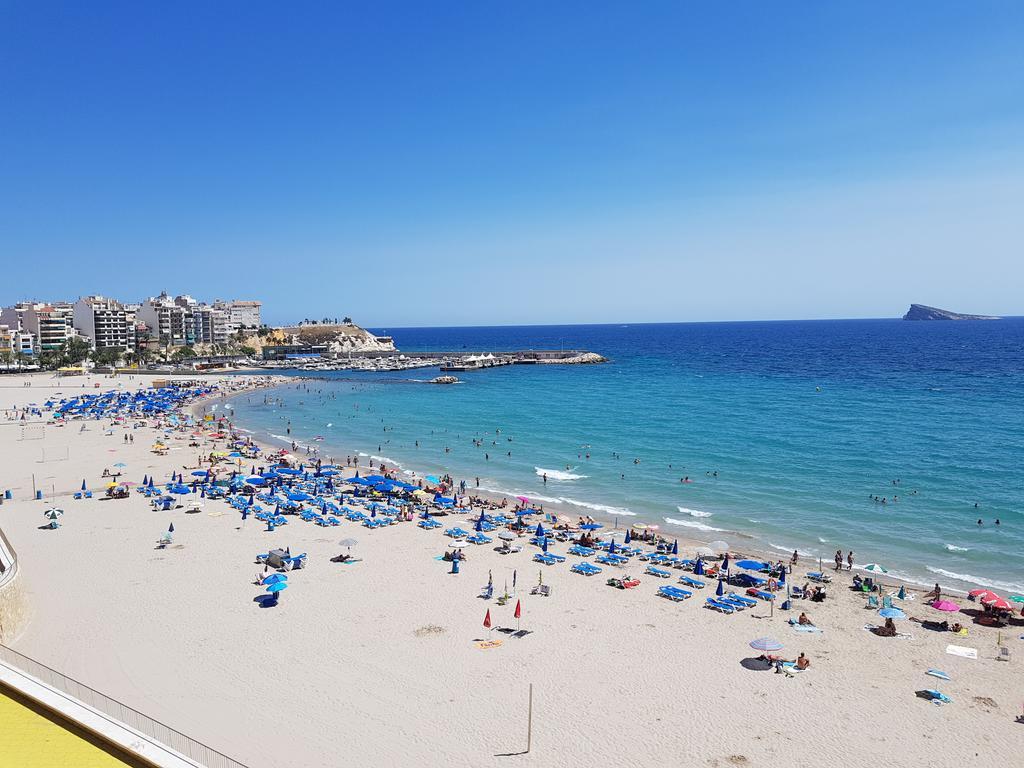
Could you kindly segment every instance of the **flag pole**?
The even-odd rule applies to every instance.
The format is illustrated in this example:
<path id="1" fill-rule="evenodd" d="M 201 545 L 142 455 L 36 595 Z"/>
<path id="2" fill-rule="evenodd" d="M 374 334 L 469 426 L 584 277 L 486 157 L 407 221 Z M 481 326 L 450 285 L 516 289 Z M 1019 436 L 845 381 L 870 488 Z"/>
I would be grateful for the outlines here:
<path id="1" fill-rule="evenodd" d="M 529 753 L 532 745 L 532 716 L 533 686 L 530 682 L 529 687 L 528 714 L 528 735 L 526 752 Z"/>

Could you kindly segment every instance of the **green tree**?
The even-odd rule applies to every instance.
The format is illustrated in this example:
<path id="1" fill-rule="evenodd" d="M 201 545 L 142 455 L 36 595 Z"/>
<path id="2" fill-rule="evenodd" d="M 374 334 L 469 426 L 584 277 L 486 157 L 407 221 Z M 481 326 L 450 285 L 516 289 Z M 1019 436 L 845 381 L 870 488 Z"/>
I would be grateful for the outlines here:
<path id="1" fill-rule="evenodd" d="M 114 367 L 119 360 L 123 351 L 122 349 L 113 347 L 103 347 L 96 350 L 91 354 L 92 359 L 97 366 L 106 367 Z"/>
<path id="2" fill-rule="evenodd" d="M 172 355 L 172 360 L 181 361 L 197 357 L 195 352 L 191 347 L 183 346 L 176 349 Z"/>
<path id="3" fill-rule="evenodd" d="M 90 345 L 85 340 L 78 338 L 72 338 L 65 342 L 62 349 L 64 360 L 67 364 L 74 365 L 81 363 L 89 357 L 90 353 Z"/>
<path id="4" fill-rule="evenodd" d="M 257 354 L 257 350 L 250 346 L 243 345 L 239 348 L 239 352 L 243 355 L 250 357 L 255 357 Z"/>
<path id="5" fill-rule="evenodd" d="M 9 368 L 14 359 L 14 355 L 12 350 L 4 349 L 0 351 L 0 363 L 2 363 L 5 368 Z"/>

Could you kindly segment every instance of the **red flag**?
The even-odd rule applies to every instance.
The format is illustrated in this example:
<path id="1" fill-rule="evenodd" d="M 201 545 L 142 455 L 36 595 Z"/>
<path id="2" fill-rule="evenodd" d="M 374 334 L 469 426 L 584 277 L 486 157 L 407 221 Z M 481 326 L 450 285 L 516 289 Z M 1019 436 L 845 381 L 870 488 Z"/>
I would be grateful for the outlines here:
<path id="1" fill-rule="evenodd" d="M 483 627 L 490 629 L 491 625 L 491 621 L 489 609 L 488 609 L 485 616 L 483 623 Z"/>
<path id="2" fill-rule="evenodd" d="M 515 608 L 514 617 L 518 619 L 521 617 L 521 610 L 520 601 L 518 600 Z"/>

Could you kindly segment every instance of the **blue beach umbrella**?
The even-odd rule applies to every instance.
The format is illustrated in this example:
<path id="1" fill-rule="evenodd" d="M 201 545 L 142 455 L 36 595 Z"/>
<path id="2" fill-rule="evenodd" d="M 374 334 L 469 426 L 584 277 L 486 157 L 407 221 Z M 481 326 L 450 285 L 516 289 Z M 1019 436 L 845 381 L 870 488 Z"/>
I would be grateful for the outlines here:
<path id="1" fill-rule="evenodd" d="M 174 528 L 173 522 L 171 522 L 168 529 L 168 532 L 173 533 L 175 529 Z"/>
<path id="2" fill-rule="evenodd" d="M 716 596 L 723 596 L 724 592 L 723 580 L 719 578 L 716 590 Z"/>
<path id="3" fill-rule="evenodd" d="M 86 482 L 84 478 L 81 485 L 81 490 L 83 491 L 87 490 Z"/>
<path id="4" fill-rule="evenodd" d="M 143 481 L 142 482 L 142 486 L 144 487 L 148 485 L 149 481 L 148 475 L 144 475 Z"/>
<path id="5" fill-rule="evenodd" d="M 545 536 L 545 532 L 541 523 L 539 523 L 535 531 L 535 536 L 541 537 Z"/>
<path id="6" fill-rule="evenodd" d="M 741 560 L 736 563 L 737 567 L 748 570 L 762 571 L 768 569 L 768 564 L 759 561 L 747 560 Z"/>
<path id="7" fill-rule="evenodd" d="M 266 591 L 272 593 L 278 593 L 286 589 L 288 585 L 286 581 L 276 581 L 269 584 L 267 587 Z"/>
<path id="8" fill-rule="evenodd" d="M 698 558 L 695 564 L 694 569 L 694 575 L 704 575 L 704 569 L 703 560 L 700 558 Z"/>
<path id="9" fill-rule="evenodd" d="M 884 608 L 879 611 L 879 615 L 884 618 L 897 620 L 906 619 L 906 614 L 901 610 L 894 607 Z"/>
<path id="10" fill-rule="evenodd" d="M 784 587 L 786 584 L 786 571 L 784 567 L 781 571 L 778 583 L 780 587 Z"/>
<path id="11" fill-rule="evenodd" d="M 474 530 L 477 532 L 481 532 L 482 530 L 482 523 L 480 519 L 478 519 L 475 524 Z"/>
<path id="12" fill-rule="evenodd" d="M 608 550 L 609 554 L 614 554 L 616 550 L 615 549 L 616 545 L 614 540 L 610 540 Z"/>
<path id="13" fill-rule="evenodd" d="M 722 566 L 722 570 L 728 571 L 730 566 L 730 562 L 728 553 L 726 553 L 723 562 Z"/>
<path id="14" fill-rule="evenodd" d="M 210 473 L 205 470 L 197 470 L 192 472 L 192 476 L 201 477 L 205 477 Z"/>
<path id="15" fill-rule="evenodd" d="M 625 541 L 626 545 L 631 543 L 631 530 L 627 530 L 625 537 Z"/>
<path id="16" fill-rule="evenodd" d="M 287 581 L 287 576 L 283 574 L 275 573 L 263 578 L 262 583 L 266 585 Z"/>
<path id="17" fill-rule="evenodd" d="M 672 555 L 678 555 L 678 540 L 674 540 L 673 546 L 671 552 Z"/>

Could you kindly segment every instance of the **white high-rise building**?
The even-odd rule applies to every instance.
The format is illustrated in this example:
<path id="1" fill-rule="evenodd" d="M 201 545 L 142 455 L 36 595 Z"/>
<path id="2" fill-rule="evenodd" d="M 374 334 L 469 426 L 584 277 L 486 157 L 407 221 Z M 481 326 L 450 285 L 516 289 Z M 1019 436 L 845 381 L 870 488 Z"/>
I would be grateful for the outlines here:
<path id="1" fill-rule="evenodd" d="M 218 299 L 213 302 L 213 307 L 226 313 L 228 317 L 227 322 L 228 333 L 232 334 L 241 329 L 258 329 L 261 324 L 261 302 L 253 300 L 239 300 L 225 301 Z"/>
<path id="2" fill-rule="evenodd" d="M 127 350 L 134 350 L 136 343 L 134 321 L 130 318 L 126 307 L 113 299 L 100 296 L 81 297 L 74 305 L 72 315 L 74 328 L 87 339 L 94 349 L 107 348 L 115 348 Z"/>

